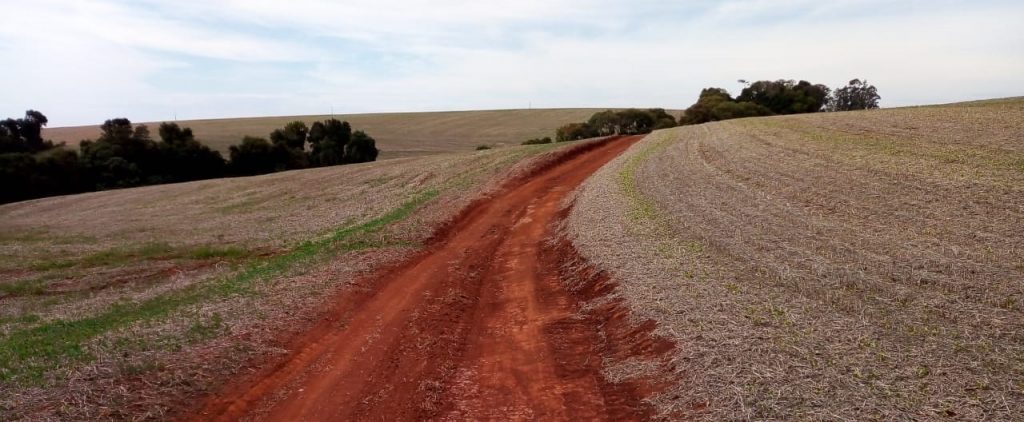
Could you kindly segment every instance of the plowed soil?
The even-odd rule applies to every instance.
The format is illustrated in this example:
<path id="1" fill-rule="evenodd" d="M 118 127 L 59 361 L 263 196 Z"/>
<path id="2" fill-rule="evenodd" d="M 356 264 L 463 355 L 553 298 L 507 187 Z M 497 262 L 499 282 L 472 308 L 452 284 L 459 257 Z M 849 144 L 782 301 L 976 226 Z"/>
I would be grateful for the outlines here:
<path id="1" fill-rule="evenodd" d="M 340 296 L 336 305 L 316 328 L 294 340 L 288 357 L 239 381 L 205 402 L 195 419 L 234 420 L 244 418 L 274 420 L 561 419 L 643 419 L 651 411 L 642 400 L 654 384 L 637 382 L 612 384 L 601 375 L 602 358 L 614 356 L 666 353 L 672 345 L 650 339 L 650 328 L 630 331 L 619 308 L 603 307 L 614 315 L 595 316 L 580 308 L 582 302 L 607 291 L 607 280 L 592 274 L 572 274 L 568 267 L 579 268 L 579 258 L 556 234 L 566 197 L 591 174 L 641 138 L 625 137 L 583 148 L 528 177 L 510 183 L 500 193 L 475 203 L 431 241 L 425 251 L 407 262 L 361 281 L 362 293 Z"/>

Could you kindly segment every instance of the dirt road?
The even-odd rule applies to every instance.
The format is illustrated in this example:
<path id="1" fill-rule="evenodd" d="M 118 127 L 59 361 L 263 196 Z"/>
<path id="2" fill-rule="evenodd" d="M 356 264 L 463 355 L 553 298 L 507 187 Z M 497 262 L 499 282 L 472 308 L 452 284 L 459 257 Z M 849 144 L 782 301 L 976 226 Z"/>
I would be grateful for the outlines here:
<path id="1" fill-rule="evenodd" d="M 364 293 L 344 295 L 322 324 L 295 341 L 294 352 L 273 368 L 241 381 L 207 402 L 195 418 L 229 420 L 244 418 L 290 421 L 300 420 L 531 419 L 642 419 L 648 410 L 642 403 L 643 387 L 608 383 L 600 374 L 602 356 L 611 353 L 638 353 L 667 347 L 656 343 L 639 343 L 644 350 L 633 350 L 633 346 L 612 344 L 619 335 L 605 332 L 609 324 L 579 315 L 579 294 L 567 291 L 562 283 L 568 261 L 575 259 L 570 248 L 552 246 L 554 224 L 561 219 L 564 198 L 597 169 L 640 139 L 627 136 L 575 154 L 527 179 L 512 183 L 492 198 L 475 204 L 433 241 L 426 251 L 400 266 L 368 279 Z"/>

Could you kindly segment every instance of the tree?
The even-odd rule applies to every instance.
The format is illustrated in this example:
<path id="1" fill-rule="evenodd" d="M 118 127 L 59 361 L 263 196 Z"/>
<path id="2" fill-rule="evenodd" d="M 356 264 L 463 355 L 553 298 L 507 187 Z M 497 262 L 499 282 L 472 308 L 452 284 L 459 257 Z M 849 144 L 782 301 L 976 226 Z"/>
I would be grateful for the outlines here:
<path id="1" fill-rule="evenodd" d="M 19 119 L 8 118 L 0 122 L 0 153 L 9 153 L 18 152 L 33 153 L 43 151 L 54 147 L 54 143 L 42 139 L 42 128 L 47 125 L 48 119 L 40 112 L 33 110 L 27 110 L 24 117 Z"/>
<path id="2" fill-rule="evenodd" d="M 809 113 L 821 111 L 826 104 L 830 90 L 826 85 L 815 84 L 802 80 L 798 82 L 791 80 L 765 81 L 754 81 L 746 87 L 736 99 L 737 102 L 751 102 L 765 107 L 777 114 L 788 114 Z"/>
<path id="3" fill-rule="evenodd" d="M 585 123 L 571 123 L 559 127 L 556 131 L 556 141 L 560 142 L 580 140 L 597 136 L 596 131 Z"/>
<path id="4" fill-rule="evenodd" d="M 654 108 L 646 110 L 654 120 L 654 124 L 651 130 L 657 130 L 675 127 L 677 124 L 675 117 L 669 114 L 662 108 Z"/>
<path id="5" fill-rule="evenodd" d="M 305 123 L 301 121 L 294 121 L 285 125 L 284 129 L 275 129 L 270 135 L 270 140 L 276 144 L 283 144 L 290 148 L 300 150 L 304 150 L 307 137 L 309 131 Z"/>
<path id="6" fill-rule="evenodd" d="M 175 145 L 181 143 L 187 143 L 194 140 L 194 136 L 190 127 L 182 128 L 176 123 L 163 122 L 160 126 L 158 132 L 161 139 L 164 143 Z"/>
<path id="7" fill-rule="evenodd" d="M 124 118 L 106 120 L 101 127 L 101 136 L 94 141 L 85 140 L 80 143 L 81 160 L 92 178 L 96 189 L 102 189 L 137 186 L 164 182 L 159 172 L 160 158 L 156 143 L 151 139 L 148 128 L 144 125 L 133 126 L 129 120 Z"/>
<path id="8" fill-rule="evenodd" d="M 363 131 L 357 131 L 352 134 L 352 139 L 344 146 L 344 158 L 346 163 L 359 163 L 376 161 L 379 151 L 375 145 L 375 140 Z"/>
<path id="9" fill-rule="evenodd" d="M 233 145 L 229 147 L 230 163 L 230 169 L 233 174 L 246 176 L 264 174 L 273 172 L 279 169 L 278 157 L 273 145 L 267 139 L 246 136 L 239 145 Z"/>
<path id="10" fill-rule="evenodd" d="M 315 166 L 325 166 L 345 164 L 345 147 L 352 138 L 352 129 L 348 122 L 343 122 L 333 118 L 322 122 L 314 122 L 309 131 L 308 139 L 312 147 L 310 154 L 311 164 Z"/>
<path id="11" fill-rule="evenodd" d="M 159 131 L 161 141 L 158 146 L 160 160 L 158 173 L 163 182 L 175 182 L 208 179 L 223 176 L 226 170 L 226 162 L 218 151 L 213 150 L 194 139 L 193 133 L 190 128 L 182 128 L 176 123 L 165 123 L 160 124 Z"/>
<path id="12" fill-rule="evenodd" d="M 595 136 L 607 136 L 619 133 L 622 123 L 619 115 L 615 112 L 611 110 L 608 110 L 596 113 L 585 123 L 592 131 Z"/>
<path id="13" fill-rule="evenodd" d="M 310 167 L 310 157 L 305 150 L 305 145 L 309 131 L 305 123 L 301 121 L 294 121 L 287 124 L 281 129 L 275 129 L 270 135 L 270 139 L 273 144 L 276 155 L 280 160 L 277 166 L 278 171 L 282 170 L 299 169 Z"/>
<path id="14" fill-rule="evenodd" d="M 726 89 L 710 87 L 702 90 L 696 103 L 687 108 L 680 120 L 680 124 L 698 124 L 718 120 L 714 113 L 715 107 L 722 103 L 735 101 Z"/>
<path id="15" fill-rule="evenodd" d="M 619 134 L 632 135 L 650 133 L 655 124 L 656 120 L 655 115 L 650 110 L 628 109 L 615 113 L 616 119 L 618 123 Z"/>
<path id="16" fill-rule="evenodd" d="M 875 86 L 871 85 L 865 80 L 852 79 L 847 86 L 837 89 L 829 99 L 828 106 L 828 111 L 847 111 L 856 110 L 875 109 L 879 107 L 878 103 L 881 97 L 879 95 Z"/>

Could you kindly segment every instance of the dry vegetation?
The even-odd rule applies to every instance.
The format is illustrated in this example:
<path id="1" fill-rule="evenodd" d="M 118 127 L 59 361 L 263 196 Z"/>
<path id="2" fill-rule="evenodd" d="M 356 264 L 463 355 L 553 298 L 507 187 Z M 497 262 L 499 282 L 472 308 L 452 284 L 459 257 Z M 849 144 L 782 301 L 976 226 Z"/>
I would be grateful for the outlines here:
<path id="1" fill-rule="evenodd" d="M 443 152 L 470 151 L 480 145 L 497 146 L 512 146 L 528 139 L 554 135 L 556 128 L 567 123 L 586 120 L 599 109 L 532 109 L 528 110 L 507 110 L 337 115 L 333 117 L 351 122 L 355 129 L 364 130 L 375 138 L 381 151 L 380 159 L 414 156 Z M 197 139 L 226 154 L 229 146 L 238 143 L 246 135 L 265 137 L 273 130 L 295 120 L 301 120 L 309 124 L 332 116 L 285 116 L 270 117 L 180 121 L 180 125 L 193 128 Z M 95 139 L 99 134 L 99 126 L 83 126 L 44 129 L 44 137 L 75 146 L 81 139 Z M 159 123 L 150 123 L 152 131 Z"/>
<path id="2" fill-rule="evenodd" d="M 390 160 L 382 162 L 279 173 L 257 177 L 216 180 L 111 191 L 30 201 L 0 206 L 0 382 L 0 419 L 140 419 L 164 417 L 196 394 L 217 385 L 256 359 L 280 353 L 284 333 L 310 325 L 334 292 L 368 287 L 352 284 L 359 274 L 407 255 L 439 224 L 476 196 L 559 147 L 550 145 Z"/>
<path id="3" fill-rule="evenodd" d="M 623 283 L 619 291 L 638 314 L 659 321 L 661 333 L 678 341 L 675 368 L 681 383 L 657 401 L 664 414 L 712 420 L 1016 419 L 1024 412 L 1024 106 L 1022 98 L 930 107 L 736 120 L 656 132 L 590 179 L 579 194 L 568 224 L 579 250 L 593 262 L 600 263 Z M 635 369 L 627 361 L 608 368 L 618 378 Z"/>

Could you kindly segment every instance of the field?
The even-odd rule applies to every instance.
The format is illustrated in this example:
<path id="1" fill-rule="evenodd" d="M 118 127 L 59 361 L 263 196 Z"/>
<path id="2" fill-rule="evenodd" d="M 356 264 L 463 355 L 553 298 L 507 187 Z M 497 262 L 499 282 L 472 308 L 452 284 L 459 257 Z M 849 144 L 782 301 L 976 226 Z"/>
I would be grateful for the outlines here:
<path id="1" fill-rule="evenodd" d="M 136 188 L 27 201 L 0 206 L 0 390 L 0 419 L 32 419 L 161 418 L 254 363 L 282 355 L 288 335 L 310 327 L 326 308 L 325 301 L 342 293 L 371 289 L 355 282 L 361 274 L 400 261 L 416 251 L 438 226 L 475 198 L 565 146 L 557 144 L 397 159 L 380 162 L 279 173 L 268 175 Z"/>
<path id="2" fill-rule="evenodd" d="M 679 384 L 655 400 L 662 414 L 713 420 L 908 420 L 913 419 L 1012 420 L 1024 412 L 1024 120 L 1024 98 L 937 106 L 734 120 L 655 132 L 583 184 L 567 227 L 581 254 L 620 281 L 619 295 L 641 317 L 658 321 L 658 333 L 677 343 L 676 355 L 671 362 Z M 651 368 L 623 364 L 609 366 L 605 371 L 619 379 L 642 375 Z"/>
<path id="3" fill-rule="evenodd" d="M 65 196 L 0 205 L 0 419 L 272 419 L 551 419 L 846 420 L 1015 419 L 1024 408 L 1024 97 L 924 107 L 742 119 L 662 130 L 647 136 L 471 151 L 478 143 L 511 144 L 539 134 L 511 128 L 535 118 L 534 132 L 548 124 L 533 111 L 506 112 L 497 126 L 482 112 L 379 115 L 380 133 L 395 133 L 391 160 L 363 164 Z M 240 135 L 234 121 L 209 121 L 226 139 Z M 593 110 L 564 111 L 553 125 L 586 118 Z M 266 131 L 294 118 L 264 119 Z"/>
<path id="4" fill-rule="evenodd" d="M 377 140 L 377 146 L 381 151 L 380 160 L 445 152 L 470 151 L 479 145 L 500 146 L 517 145 L 521 142 L 535 137 L 554 136 L 556 128 L 568 123 L 583 121 L 601 109 L 532 109 L 528 110 L 506 110 L 336 115 L 336 119 L 349 121 L 354 129 L 365 131 Z M 197 138 L 226 156 L 229 145 L 238 144 L 245 135 L 267 137 L 270 132 L 292 121 L 301 120 L 309 124 L 332 116 L 293 116 L 179 121 L 181 125 L 192 128 Z M 55 141 L 75 145 L 83 139 L 95 139 L 99 133 L 98 126 L 46 128 L 43 135 Z M 159 123 L 147 123 L 154 134 Z"/>

